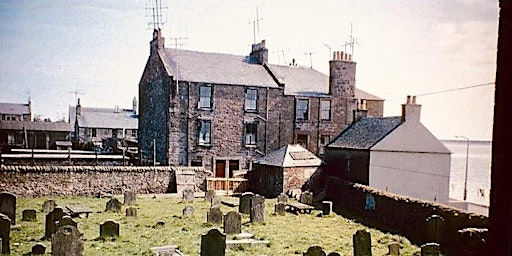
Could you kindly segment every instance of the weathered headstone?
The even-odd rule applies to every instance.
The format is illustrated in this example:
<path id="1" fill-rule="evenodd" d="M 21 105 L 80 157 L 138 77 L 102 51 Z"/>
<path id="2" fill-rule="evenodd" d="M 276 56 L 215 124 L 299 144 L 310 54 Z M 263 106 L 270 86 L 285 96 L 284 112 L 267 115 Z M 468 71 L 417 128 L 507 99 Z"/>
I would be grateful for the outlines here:
<path id="1" fill-rule="evenodd" d="M 185 202 L 193 202 L 194 200 L 194 190 L 190 188 L 184 188 L 182 192 L 182 201 Z"/>
<path id="2" fill-rule="evenodd" d="M 388 245 L 388 251 L 389 249 L 388 255 L 400 255 L 400 244 L 397 242 L 390 242 Z"/>
<path id="3" fill-rule="evenodd" d="M 284 193 L 282 193 L 278 196 L 277 201 L 279 203 L 285 203 L 285 205 L 288 201 L 288 196 Z"/>
<path id="4" fill-rule="evenodd" d="M 223 216 L 221 211 L 220 208 L 216 207 L 218 208 L 211 208 L 210 211 L 207 212 L 207 223 L 212 224 L 218 224 L 222 223 L 222 218 Z"/>
<path id="5" fill-rule="evenodd" d="M 440 216 L 435 214 L 430 216 L 426 219 L 427 231 L 427 241 L 432 242 L 439 243 L 441 238 L 441 235 L 443 231 L 444 224 L 444 220 L 445 219 Z"/>
<path id="6" fill-rule="evenodd" d="M 46 246 L 42 243 L 37 243 L 32 247 L 31 254 L 34 255 L 44 255 L 46 251 Z"/>
<path id="7" fill-rule="evenodd" d="M 46 214 L 52 212 L 56 206 L 57 206 L 55 201 L 53 200 L 48 200 L 44 202 L 42 208 L 42 212 Z"/>
<path id="8" fill-rule="evenodd" d="M 113 236 L 118 237 L 119 235 L 120 224 L 119 223 L 112 220 L 108 220 L 106 221 L 100 225 L 100 238 L 104 238 L 111 237 Z"/>
<path id="9" fill-rule="evenodd" d="M 327 255 L 328 256 L 342 256 L 338 253 L 336 252 L 332 252 Z"/>
<path id="10" fill-rule="evenodd" d="M 121 210 L 122 205 L 120 201 L 116 198 L 111 198 L 106 204 L 106 210 L 104 211 L 120 212 Z"/>
<path id="11" fill-rule="evenodd" d="M 291 189 L 287 191 L 288 195 L 292 198 L 294 198 L 298 200 L 300 199 L 300 196 L 302 192 L 301 189 Z"/>
<path id="12" fill-rule="evenodd" d="M 332 212 L 332 202 L 330 201 L 322 201 L 322 214 L 325 215 L 330 215 Z"/>
<path id="13" fill-rule="evenodd" d="M 10 218 L 6 215 L 2 214 L 0 214 L 0 232 L 1 248 L 0 252 L 6 255 L 10 254 L 10 234 L 11 222 Z"/>
<path id="14" fill-rule="evenodd" d="M 304 192 L 303 192 L 300 197 L 300 203 L 311 205 L 313 204 L 313 193 L 308 191 Z"/>
<path id="15" fill-rule="evenodd" d="M 224 227 L 224 233 L 229 234 L 237 234 L 241 233 L 241 214 L 237 212 L 233 211 L 227 213 L 224 217 L 223 223 Z"/>
<path id="16" fill-rule="evenodd" d="M 261 223 L 265 222 L 265 198 L 259 195 L 257 195 L 251 198 L 250 221 L 253 223 Z"/>
<path id="17" fill-rule="evenodd" d="M 251 203 L 250 204 L 251 198 L 255 195 L 251 192 L 246 192 L 242 194 L 239 200 L 239 213 L 245 214 L 249 214 L 250 213 Z"/>
<path id="18" fill-rule="evenodd" d="M 78 223 L 75 221 L 69 216 L 63 216 L 61 220 L 57 221 L 56 220 L 56 225 L 55 230 L 58 230 L 60 227 L 69 225 L 78 228 Z"/>
<path id="19" fill-rule="evenodd" d="M 368 231 L 364 230 L 358 230 L 353 236 L 353 244 L 354 256 L 370 256 L 372 255 L 371 246 L 371 235 Z"/>
<path id="20" fill-rule="evenodd" d="M 210 202 L 211 202 L 211 201 L 216 195 L 216 191 L 214 190 L 208 190 L 205 194 L 205 201 Z"/>
<path id="21" fill-rule="evenodd" d="M 83 234 L 80 233 L 76 227 L 72 226 L 62 226 L 57 230 L 53 236 L 51 244 L 51 256 L 84 256 L 84 249 Z"/>
<path id="22" fill-rule="evenodd" d="M 137 196 L 135 192 L 133 191 L 128 190 L 124 192 L 124 204 L 127 205 L 132 205 L 136 204 L 136 200 Z"/>
<path id="23" fill-rule="evenodd" d="M 275 205 L 275 214 L 281 216 L 285 216 L 285 204 L 281 202 L 280 202 Z"/>
<path id="24" fill-rule="evenodd" d="M 1 192 L 0 195 L 0 213 L 4 214 L 9 217 L 10 220 L 12 225 L 15 225 L 16 207 L 16 197 L 14 194 L 7 192 Z"/>
<path id="25" fill-rule="evenodd" d="M 213 229 L 204 234 L 201 238 L 201 249 L 200 256 L 225 256 L 226 242 L 226 235 L 222 233 L 217 229 Z"/>
<path id="26" fill-rule="evenodd" d="M 22 211 L 22 221 L 36 221 L 37 219 L 36 210 L 32 209 L 26 209 Z"/>
<path id="27" fill-rule="evenodd" d="M 183 216 L 193 216 L 194 214 L 194 207 L 192 206 L 186 206 L 183 210 Z"/>
<path id="28" fill-rule="evenodd" d="M 133 207 L 128 207 L 130 208 L 126 208 L 126 216 L 129 217 L 137 217 L 137 209 Z"/>
<path id="29" fill-rule="evenodd" d="M 214 196 L 211 200 L 211 208 L 213 208 L 220 207 L 221 205 L 221 197 L 217 196 Z"/>
<path id="30" fill-rule="evenodd" d="M 439 256 L 440 252 L 440 249 L 439 244 L 435 243 L 426 243 L 421 246 L 421 256 Z"/>
<path id="31" fill-rule="evenodd" d="M 307 251 L 302 255 L 304 256 L 326 256 L 326 254 L 320 246 L 310 246 Z"/>
<path id="32" fill-rule="evenodd" d="M 45 224 L 45 239 L 50 239 L 52 238 L 52 234 L 56 232 L 57 230 L 57 226 L 56 222 L 60 221 L 66 214 L 64 212 L 62 208 L 58 206 L 54 208 L 54 210 L 46 215 Z"/>

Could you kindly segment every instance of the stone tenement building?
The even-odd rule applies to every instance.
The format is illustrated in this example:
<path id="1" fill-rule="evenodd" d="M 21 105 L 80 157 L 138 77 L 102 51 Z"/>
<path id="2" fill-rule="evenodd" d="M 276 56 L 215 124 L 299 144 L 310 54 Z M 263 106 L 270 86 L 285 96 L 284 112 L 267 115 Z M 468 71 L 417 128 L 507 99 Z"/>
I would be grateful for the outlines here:
<path id="1" fill-rule="evenodd" d="M 264 41 L 253 45 L 249 56 L 199 52 L 166 48 L 160 30 L 155 30 L 150 45 L 150 54 L 139 85 L 139 149 L 143 159 L 150 160 L 154 157 L 159 164 L 168 165 L 202 166 L 213 171 L 215 177 L 231 177 L 234 170 L 249 169 L 251 160 L 288 144 L 300 144 L 317 155 L 322 155 L 324 146 L 350 124 L 357 109 L 368 107 L 364 112 L 370 116 L 383 116 L 383 100 L 355 87 L 356 64 L 349 56 L 337 51 L 330 63 L 330 76 L 325 75 L 311 68 L 267 64 L 268 52 Z"/>

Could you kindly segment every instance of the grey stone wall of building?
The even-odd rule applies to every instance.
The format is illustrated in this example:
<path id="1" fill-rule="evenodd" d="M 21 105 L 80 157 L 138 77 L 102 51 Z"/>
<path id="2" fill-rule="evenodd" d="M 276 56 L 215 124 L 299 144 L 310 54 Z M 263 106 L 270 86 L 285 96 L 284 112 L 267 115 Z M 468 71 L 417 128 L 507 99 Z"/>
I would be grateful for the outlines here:
<path id="1" fill-rule="evenodd" d="M 369 150 L 356 150 L 332 148 L 326 148 L 324 158 L 326 174 L 335 177 L 365 185 L 369 185 L 369 168 L 370 154 Z"/>
<path id="2" fill-rule="evenodd" d="M 23 197 L 58 196 L 66 196 L 70 195 L 83 196 L 93 196 L 100 193 L 115 194 L 121 194 L 126 190 L 131 190 L 139 194 L 158 193 L 165 193 L 176 189 L 176 180 L 175 173 L 178 168 L 186 168 L 190 170 L 194 170 L 197 174 L 195 180 L 197 188 L 204 187 L 205 177 L 208 176 L 203 168 L 183 167 L 125 167 L 103 166 L 0 166 L 0 191 L 8 191 Z"/>
<path id="3" fill-rule="evenodd" d="M 383 117 L 384 109 L 384 100 L 366 100 L 366 103 L 368 111 L 368 117 Z"/>

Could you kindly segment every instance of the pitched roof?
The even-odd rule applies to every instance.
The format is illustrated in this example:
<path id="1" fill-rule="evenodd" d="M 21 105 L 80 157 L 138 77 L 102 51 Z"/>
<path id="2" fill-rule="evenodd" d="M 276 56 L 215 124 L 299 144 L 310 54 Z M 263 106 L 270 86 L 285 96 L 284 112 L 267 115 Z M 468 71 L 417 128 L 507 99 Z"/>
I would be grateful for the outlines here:
<path id="1" fill-rule="evenodd" d="M 178 79 L 184 81 L 236 85 L 243 85 L 263 87 L 279 87 L 265 69 L 264 65 L 255 64 L 251 64 L 249 57 L 245 56 L 227 54 L 199 52 L 187 50 L 165 49 L 165 62 L 171 69 L 173 75 L 177 75 Z"/>
<path id="2" fill-rule="evenodd" d="M 40 131 L 71 132 L 72 130 L 72 124 L 65 122 L 42 122 L 20 121 L 13 121 L 1 122 L 0 120 L 0 130 L 15 130 L 20 131 L 24 129 L 31 131 Z"/>
<path id="3" fill-rule="evenodd" d="M 81 107 L 81 113 L 78 117 L 78 123 L 79 127 L 99 128 L 118 129 L 138 129 L 138 118 L 131 109 L 120 109 L 117 111 L 113 108 L 101 108 Z M 69 112 L 70 114 L 70 123 L 74 125 L 76 113 L 76 109 L 74 106 L 70 106 Z"/>
<path id="4" fill-rule="evenodd" d="M 295 144 L 293 145 L 287 145 L 271 152 L 266 155 L 256 159 L 254 163 L 265 165 L 275 166 L 282 167 L 300 167 L 317 166 L 321 166 L 322 160 L 312 153 L 300 145 Z"/>
<path id="5" fill-rule="evenodd" d="M 30 109 L 29 104 L 11 103 L 1 103 L 0 101 L 0 113 L 3 114 L 11 114 L 15 115 L 30 114 Z"/>
<path id="6" fill-rule="evenodd" d="M 402 124 L 401 117 L 364 117 L 347 128 L 326 147 L 339 148 L 362 149 L 369 149 L 378 142 L 395 129 Z"/>

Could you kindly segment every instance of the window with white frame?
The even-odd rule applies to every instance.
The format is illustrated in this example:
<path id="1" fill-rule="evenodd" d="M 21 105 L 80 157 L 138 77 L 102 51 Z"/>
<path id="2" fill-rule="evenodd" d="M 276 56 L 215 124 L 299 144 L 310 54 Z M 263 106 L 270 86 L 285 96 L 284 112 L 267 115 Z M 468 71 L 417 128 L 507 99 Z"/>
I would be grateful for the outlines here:
<path id="1" fill-rule="evenodd" d="M 248 145 L 256 145 L 257 141 L 257 124 L 255 123 L 246 123 L 245 126 L 245 144 Z"/>
<path id="2" fill-rule="evenodd" d="M 199 91 L 199 100 L 198 107 L 202 109 L 211 109 L 212 107 L 212 86 L 210 85 L 201 85 Z"/>
<path id="3" fill-rule="evenodd" d="M 320 119 L 326 121 L 331 120 L 331 101 L 327 100 L 321 100 L 320 103 Z"/>
<path id="4" fill-rule="evenodd" d="M 309 115 L 308 110 L 309 104 L 309 100 L 307 99 L 297 99 L 296 104 L 296 119 L 299 120 L 308 120 Z"/>
<path id="5" fill-rule="evenodd" d="M 200 124 L 199 133 L 199 145 L 211 145 L 211 120 L 201 120 Z"/>
<path id="6" fill-rule="evenodd" d="M 257 89 L 249 88 L 247 90 L 246 88 L 245 101 L 245 110 L 248 111 L 256 111 L 257 109 L 258 90 Z"/>

